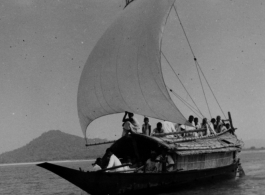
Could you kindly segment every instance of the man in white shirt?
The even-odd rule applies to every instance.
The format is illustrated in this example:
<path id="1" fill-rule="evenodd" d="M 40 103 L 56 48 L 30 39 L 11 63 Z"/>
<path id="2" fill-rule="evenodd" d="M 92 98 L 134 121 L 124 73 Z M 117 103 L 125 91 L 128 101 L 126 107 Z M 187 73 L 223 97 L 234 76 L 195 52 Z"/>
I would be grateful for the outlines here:
<path id="1" fill-rule="evenodd" d="M 175 127 L 173 123 L 168 121 L 164 121 L 163 124 L 164 133 L 172 133 L 176 132 L 176 131 Z M 174 138 L 174 135 L 167 135 L 166 137 L 170 138 Z"/>
<path id="2" fill-rule="evenodd" d="M 212 134 L 216 134 L 216 132 L 214 128 L 215 124 L 215 120 L 216 119 L 212 118 L 209 124 L 210 132 L 211 130 Z"/>
<path id="3" fill-rule="evenodd" d="M 173 171 L 174 167 L 174 163 L 175 164 L 173 159 L 172 159 L 171 155 L 166 152 L 167 151 L 163 149 L 161 155 L 159 155 L 156 159 L 158 162 L 158 166 L 157 164 L 158 170 L 158 172 L 166 172 Z"/>
<path id="4" fill-rule="evenodd" d="M 200 126 L 199 120 L 196 116 L 194 119 L 195 129 L 201 129 L 201 124 Z M 202 135 L 202 132 L 195 132 L 194 135 L 195 136 L 197 137 Z"/>
<path id="5" fill-rule="evenodd" d="M 110 168 L 120 166 L 122 165 L 120 161 L 113 153 L 111 149 L 112 148 L 108 148 L 106 151 L 107 156 L 111 157 L 109 158 L 109 162 L 107 168 L 107 169 Z M 124 171 L 124 168 L 122 167 L 118 167 L 120 168 L 113 169 L 110 171 Z"/>

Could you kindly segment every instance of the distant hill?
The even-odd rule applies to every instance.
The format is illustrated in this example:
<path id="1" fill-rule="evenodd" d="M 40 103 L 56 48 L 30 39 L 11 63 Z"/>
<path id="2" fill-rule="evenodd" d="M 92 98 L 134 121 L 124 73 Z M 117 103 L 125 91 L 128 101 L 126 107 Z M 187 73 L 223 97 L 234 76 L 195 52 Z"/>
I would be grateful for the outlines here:
<path id="1" fill-rule="evenodd" d="M 258 148 L 265 147 L 265 140 L 263 139 L 252 139 L 248 140 L 243 140 L 244 142 L 244 148 L 249 148 L 253 147 Z"/>
<path id="2" fill-rule="evenodd" d="M 58 130 L 51 130 L 45 133 L 44 133 L 39 137 L 33 140 L 26 145 L 18 149 L 8 152 L 6 152 L 0 155 L 0 163 L 10 163 L 33 162 L 41 161 L 62 160 L 67 160 L 88 159 L 95 158 L 104 154 L 106 148 L 110 146 L 110 144 L 101 145 L 86 147 L 84 139 L 80 137 L 64 133 Z M 102 139 L 89 139 L 87 143 L 95 143 L 107 141 Z"/>

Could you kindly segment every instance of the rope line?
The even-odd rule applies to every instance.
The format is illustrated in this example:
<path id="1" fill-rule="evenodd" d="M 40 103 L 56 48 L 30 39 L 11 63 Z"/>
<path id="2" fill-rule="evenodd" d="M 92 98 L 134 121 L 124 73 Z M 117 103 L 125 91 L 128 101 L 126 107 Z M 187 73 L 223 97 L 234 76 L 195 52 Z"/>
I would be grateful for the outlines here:
<path id="1" fill-rule="evenodd" d="M 224 116 L 225 120 L 226 118 L 226 117 L 224 113 L 222 108 L 221 108 L 220 104 L 215 95 L 211 87 L 202 70 L 202 69 L 199 64 L 196 57 L 194 52 L 192 48 L 189 40 L 185 30 L 178 13 L 175 5 L 174 3 L 174 7 L 173 5 L 176 14 L 181 26 L 185 36 L 190 49 L 193 56 L 193 58 L 195 62 L 196 67 L 199 77 L 202 87 L 205 99 L 208 109 L 209 112 L 211 117 L 212 117 L 211 114 L 207 99 L 205 93 L 202 83 L 200 75 L 199 71 L 200 72 L 201 72 L 211 92 L 221 111 Z"/>
<path id="2" fill-rule="evenodd" d="M 174 9 L 179 21 L 185 36 L 190 49 L 194 59 L 196 68 L 197 70 L 197 74 L 198 72 L 199 77 L 203 92 L 204 96 L 207 106 L 211 119 L 212 118 L 210 110 L 206 96 L 203 85 L 201 79 L 198 69 L 197 64 L 196 65 L 197 60 L 195 56 L 195 54 L 192 48 L 187 35 L 183 25 L 180 18 L 175 5 L 174 3 Z"/>
<path id="3" fill-rule="evenodd" d="M 215 99 L 223 115 L 226 120 L 227 118 L 224 113 L 224 112 L 217 99 L 212 89 L 205 76 L 198 62 L 196 63 L 199 65 L 197 65 L 199 68 L 208 86 L 211 91 L 211 92 Z"/>
<path id="4" fill-rule="evenodd" d="M 174 9 L 179 21 L 185 36 L 191 51 L 194 58 L 194 61 L 198 61 L 197 60 L 194 53 L 188 38 L 185 30 L 183 25 L 181 21 L 178 13 L 176 7 L 174 3 Z"/>
<path id="5" fill-rule="evenodd" d="M 201 119 L 203 118 L 200 116 L 200 115 L 199 111 L 186 101 L 183 99 L 185 98 L 183 98 L 174 91 L 168 87 L 167 87 L 170 92 L 184 104 L 195 114 Z"/>
<path id="6" fill-rule="evenodd" d="M 197 71 L 199 78 L 203 93 L 206 103 L 208 110 L 209 113 L 211 118 L 212 118 L 211 112 L 210 109 L 206 95 L 202 82 L 201 77 L 200 75 L 198 66 L 196 62 L 198 61 L 195 61 Z"/>
<path id="7" fill-rule="evenodd" d="M 167 62 L 170 67 L 173 71 L 175 75 L 178 79 L 185 90 L 190 98 L 191 98 L 192 101 L 201 115 L 201 116 L 205 117 L 204 116 L 193 99 L 188 91 L 181 80 L 180 79 L 179 77 L 173 68 L 171 64 L 167 58 L 164 54 L 162 50 L 161 53 Z"/>

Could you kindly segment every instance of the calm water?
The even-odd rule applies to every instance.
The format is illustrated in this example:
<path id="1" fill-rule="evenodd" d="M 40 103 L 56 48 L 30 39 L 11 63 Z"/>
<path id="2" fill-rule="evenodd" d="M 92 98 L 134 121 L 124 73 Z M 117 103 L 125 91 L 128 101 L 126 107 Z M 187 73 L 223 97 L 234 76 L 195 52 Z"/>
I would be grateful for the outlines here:
<path id="1" fill-rule="evenodd" d="M 0 166 L 0 195 L 71 195 L 88 195 L 86 193 L 52 173 L 34 165 L 14 165 L 10 166 Z M 208 186 L 202 186 L 187 190 L 183 190 L 176 192 L 171 192 L 163 193 L 163 195 L 265 195 L 265 151 L 258 152 L 241 152 L 241 161 L 246 174 L 245 178 L 238 178 L 234 180 L 211 184 Z M 90 170 L 92 162 L 84 161 L 82 162 L 77 162 L 57 163 L 65 166 L 78 169 L 80 167 L 85 170 Z"/>

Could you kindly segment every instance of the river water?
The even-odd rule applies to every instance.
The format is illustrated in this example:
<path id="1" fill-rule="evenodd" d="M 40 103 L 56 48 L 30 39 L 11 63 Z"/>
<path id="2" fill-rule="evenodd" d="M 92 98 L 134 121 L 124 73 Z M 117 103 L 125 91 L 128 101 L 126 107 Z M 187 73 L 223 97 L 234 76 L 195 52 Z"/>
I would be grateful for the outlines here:
<path id="1" fill-rule="evenodd" d="M 0 165 L 0 195 L 88 195 L 86 193 L 58 176 L 33 164 L 17 164 L 15 165 Z M 163 193 L 163 195 L 265 195 L 265 150 L 261 151 L 243 151 L 240 156 L 243 169 L 245 170 L 246 176 L 242 178 L 237 178 L 234 180 L 224 181 L 217 183 L 196 187 L 189 189 L 183 189 L 179 191 L 174 191 Z M 59 162 L 55 163 L 72 168 L 78 169 L 80 167 L 85 170 L 90 170 L 92 161 L 81 161 L 79 162 Z"/>

